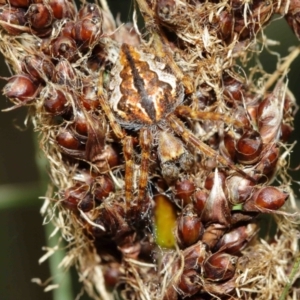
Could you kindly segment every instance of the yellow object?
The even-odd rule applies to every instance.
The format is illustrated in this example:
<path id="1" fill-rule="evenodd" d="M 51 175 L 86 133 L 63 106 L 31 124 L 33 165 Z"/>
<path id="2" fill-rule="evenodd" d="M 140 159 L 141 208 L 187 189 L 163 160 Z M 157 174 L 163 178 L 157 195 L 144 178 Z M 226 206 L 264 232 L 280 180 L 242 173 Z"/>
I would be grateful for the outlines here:
<path id="1" fill-rule="evenodd" d="M 166 196 L 162 195 L 158 195 L 154 197 L 155 205 L 154 211 L 155 225 L 154 223 L 155 239 L 156 243 L 161 247 L 166 248 L 174 248 L 176 243 L 174 235 L 174 229 L 176 225 L 176 210 L 175 206 Z"/>

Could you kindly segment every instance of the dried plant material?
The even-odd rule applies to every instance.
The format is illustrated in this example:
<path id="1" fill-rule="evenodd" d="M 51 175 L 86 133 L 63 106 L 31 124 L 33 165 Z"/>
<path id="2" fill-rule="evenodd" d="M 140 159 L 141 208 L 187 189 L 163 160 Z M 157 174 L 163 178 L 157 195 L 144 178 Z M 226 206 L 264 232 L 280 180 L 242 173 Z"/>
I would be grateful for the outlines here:
<path id="1" fill-rule="evenodd" d="M 213 1 L 137 0 L 132 23 L 122 24 L 113 18 L 105 0 L 100 1 L 101 6 L 85 2 L 78 11 L 72 1 L 32 3 L 19 0 L 10 0 L 8 4 L 2 3 L 0 18 L 0 49 L 13 73 L 2 92 L 14 103 L 7 110 L 29 105 L 31 119 L 41 138 L 40 145 L 49 161 L 53 191 L 47 195 L 43 209 L 46 223 L 51 221 L 67 243 L 67 255 L 59 265 L 63 270 L 75 265 L 85 290 L 94 299 L 162 299 L 167 300 L 194 299 L 278 299 L 284 294 L 287 299 L 294 299 L 297 292 L 295 283 L 300 274 L 293 269 L 292 283 L 286 284 L 298 255 L 298 213 L 290 186 L 287 159 L 293 147 L 286 144 L 293 129 L 293 120 L 297 106 L 285 80 L 290 64 L 300 54 L 297 47 L 284 59 L 280 60 L 275 74 L 268 74 L 258 65 L 249 72 L 243 66 L 269 42 L 261 33 L 276 12 L 284 16 L 299 38 L 299 8 L 296 1 Z M 261 224 L 257 218 L 263 212 L 275 217 L 277 225 L 275 237 L 257 237 Z M 145 27 L 140 29 L 137 22 L 138 10 L 144 19 Z M 53 254 L 58 247 L 46 249 L 43 261 Z M 49 283 L 48 290 L 55 287 Z"/>

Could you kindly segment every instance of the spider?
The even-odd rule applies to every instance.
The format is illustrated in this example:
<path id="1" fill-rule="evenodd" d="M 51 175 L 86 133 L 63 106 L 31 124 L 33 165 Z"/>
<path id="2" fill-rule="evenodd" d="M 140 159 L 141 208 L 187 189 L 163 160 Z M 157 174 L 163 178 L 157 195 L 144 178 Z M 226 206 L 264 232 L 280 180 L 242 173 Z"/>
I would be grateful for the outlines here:
<path id="1" fill-rule="evenodd" d="M 202 119 L 222 120 L 236 126 L 243 126 L 240 122 L 222 114 L 191 110 L 190 107 L 183 105 L 185 88 L 182 82 L 169 65 L 164 63 L 154 55 L 143 52 L 127 44 L 123 44 L 120 49 L 119 59 L 111 72 L 112 77 L 109 87 L 109 98 L 107 102 L 102 92 L 98 92 L 100 104 L 109 121 L 114 134 L 122 141 L 125 164 L 125 197 L 127 210 L 132 204 L 133 198 L 137 200 L 136 205 L 142 204 L 146 197 L 148 182 L 150 156 L 153 144 L 157 143 L 158 155 L 162 168 L 167 163 L 171 164 L 186 152 L 183 143 L 192 147 L 204 155 L 214 159 L 221 164 L 227 166 L 242 175 L 249 178 L 250 176 L 228 161 L 209 146 L 197 138 L 176 115 L 180 115 L 196 120 Z M 134 155 L 133 138 L 128 132 L 137 130 L 141 152 L 140 173 L 138 181 L 138 189 L 137 198 L 134 194 Z"/>

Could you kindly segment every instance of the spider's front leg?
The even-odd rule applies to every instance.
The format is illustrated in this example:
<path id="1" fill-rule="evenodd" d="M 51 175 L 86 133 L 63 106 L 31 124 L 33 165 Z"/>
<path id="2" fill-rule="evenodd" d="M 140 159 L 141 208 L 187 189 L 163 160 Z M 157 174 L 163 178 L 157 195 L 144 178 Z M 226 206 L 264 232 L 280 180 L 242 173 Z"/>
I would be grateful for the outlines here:
<path id="1" fill-rule="evenodd" d="M 242 128 L 246 125 L 237 119 L 230 116 L 225 115 L 221 113 L 216 112 L 196 111 L 191 108 L 190 107 L 181 105 L 177 107 L 175 111 L 176 115 L 181 116 L 188 117 L 195 120 L 203 120 L 218 121 L 222 121 L 222 122 L 227 124 L 231 124 L 239 128 Z"/>
<path id="2" fill-rule="evenodd" d="M 134 168 L 133 155 L 133 142 L 131 136 L 126 136 L 122 130 L 121 126 L 119 124 L 116 120 L 112 112 L 110 107 L 105 100 L 103 96 L 99 93 L 99 101 L 102 108 L 109 121 L 111 127 L 114 133 L 119 140 L 122 141 L 123 151 L 125 162 L 125 191 L 126 211 L 130 211 L 130 204 L 133 198 L 134 198 L 133 193 Z"/>

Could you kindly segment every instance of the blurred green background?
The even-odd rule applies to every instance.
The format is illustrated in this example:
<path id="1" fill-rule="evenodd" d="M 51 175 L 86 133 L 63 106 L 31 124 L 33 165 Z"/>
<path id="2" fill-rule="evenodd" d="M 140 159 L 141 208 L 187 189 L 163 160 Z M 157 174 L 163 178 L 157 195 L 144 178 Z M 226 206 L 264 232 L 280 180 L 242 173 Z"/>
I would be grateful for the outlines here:
<path id="1" fill-rule="evenodd" d="M 39 211 L 43 201 L 37 197 L 45 195 L 47 183 L 41 179 L 48 173 L 40 174 L 36 161 L 39 155 L 41 161 L 42 154 L 36 152 L 36 136 L 33 132 L 32 126 L 23 126 L 26 115 L 26 109 L 18 109 L 8 112 L 0 112 L 0 244 L 0 299 L 9 300 L 30 300 L 49 299 L 63 300 L 74 299 L 80 288 L 77 282 L 76 273 L 72 274 L 73 279 L 72 292 L 69 296 L 43 292 L 43 288 L 30 282 L 32 278 L 40 278 L 44 281 L 50 277 L 50 269 L 48 261 L 39 266 L 38 260 L 44 253 L 41 247 L 48 244 L 48 233 L 42 225 L 42 218 Z M 271 48 L 284 56 L 288 54 L 289 47 L 300 44 L 285 21 L 281 19 L 271 23 L 266 31 L 267 36 L 273 40 L 279 40 L 281 45 Z M 300 56 L 293 63 L 288 77 L 290 88 L 300 104 Z M 132 7 L 132 0 L 112 0 L 108 2 L 115 16 L 120 11 L 122 21 L 127 21 L 132 18 L 128 12 Z M 262 52 L 261 59 L 266 70 L 271 74 L 276 68 L 276 57 L 266 52 Z M 300 141 L 293 150 L 291 167 L 295 167 L 300 164 Z M 291 142 L 300 138 L 300 116 L 296 115 L 296 127 Z M 10 76 L 2 58 L 1 65 L 1 76 Z M 9 101 L 2 97 L 0 101 L 0 110 L 10 106 Z M 68 289 L 69 280 L 66 275 L 62 281 Z M 300 180 L 300 173 L 296 171 L 293 175 L 295 180 Z M 295 184 L 295 192 L 299 196 L 299 187 Z M 1 79 L 1 89 L 6 83 Z M 82 299 L 89 299 L 85 295 Z"/>

